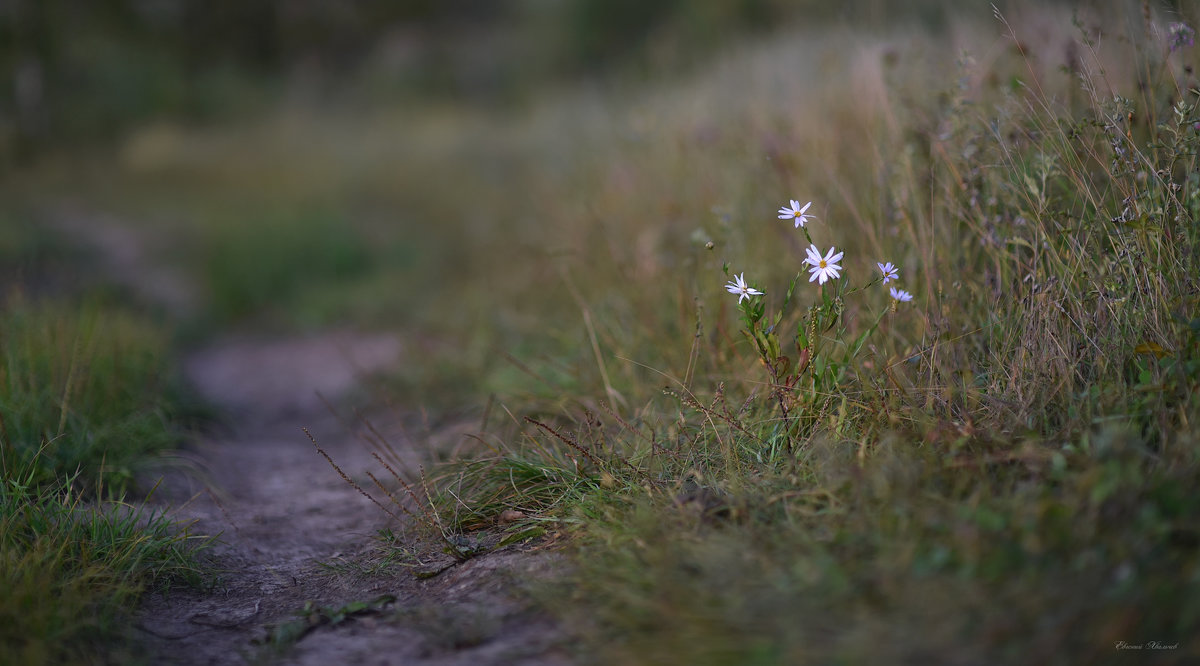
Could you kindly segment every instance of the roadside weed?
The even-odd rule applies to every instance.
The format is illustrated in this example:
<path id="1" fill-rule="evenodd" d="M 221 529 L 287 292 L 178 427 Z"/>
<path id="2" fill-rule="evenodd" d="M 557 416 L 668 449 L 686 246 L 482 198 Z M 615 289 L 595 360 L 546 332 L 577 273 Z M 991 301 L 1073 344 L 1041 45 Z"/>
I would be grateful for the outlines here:
<path id="1" fill-rule="evenodd" d="M 1070 654 L 1088 662 L 1111 658 L 1115 642 L 1186 636 L 1196 619 L 1196 519 L 1181 491 L 1200 478 L 1197 443 L 1200 292 L 1197 156 L 1200 127 L 1188 40 L 1177 30 L 1131 36 L 1125 44 L 1141 76 L 1130 77 L 1084 34 L 1070 38 L 1079 56 L 1069 79 L 1052 82 L 1013 32 L 1009 54 L 983 66 L 958 53 L 958 83 L 940 94 L 910 101 L 890 88 L 873 134 L 875 162 L 856 131 L 829 131 L 833 154 L 864 156 L 864 162 L 832 168 L 827 179 L 780 167 L 777 180 L 737 190 L 745 202 L 824 188 L 844 201 L 790 200 L 771 225 L 767 205 L 740 203 L 691 235 L 699 253 L 677 290 L 653 290 L 664 278 L 578 303 L 593 354 L 592 391 L 505 406 L 511 416 L 478 435 L 479 451 L 444 467 L 436 485 L 473 525 L 486 525 L 503 511 L 515 511 L 568 535 L 577 567 L 546 597 L 588 637 L 598 663 L 873 663 L 881 659 L 1019 663 Z M 631 324 L 630 312 L 650 313 L 641 321 L 674 321 L 654 334 Z M 804 134 L 781 114 L 774 131 Z M 664 350 L 668 340 L 688 340 L 684 349 Z"/>

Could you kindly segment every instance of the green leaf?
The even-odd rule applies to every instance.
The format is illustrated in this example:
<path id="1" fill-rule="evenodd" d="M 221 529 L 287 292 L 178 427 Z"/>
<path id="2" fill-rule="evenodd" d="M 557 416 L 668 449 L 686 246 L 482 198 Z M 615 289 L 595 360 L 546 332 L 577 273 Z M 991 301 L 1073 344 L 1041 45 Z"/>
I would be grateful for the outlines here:
<path id="1" fill-rule="evenodd" d="M 770 334 L 767 337 L 768 346 L 767 344 L 768 357 L 773 359 L 779 357 L 781 352 L 778 337 L 774 334 Z"/>
<path id="2" fill-rule="evenodd" d="M 1162 346 L 1155 342 L 1151 341 L 1147 341 L 1140 344 L 1134 348 L 1134 352 L 1140 354 L 1154 354 L 1156 358 L 1162 358 L 1171 355 Z"/>
<path id="3" fill-rule="evenodd" d="M 778 326 L 782 320 L 790 304 L 793 294 L 802 274 L 798 273 L 792 280 L 786 293 L 783 304 L 777 313 L 774 322 L 774 326 Z"/>
<path id="4" fill-rule="evenodd" d="M 539 537 L 545 534 L 545 528 L 538 526 L 534 526 L 507 535 L 499 542 L 498 547 L 503 547 L 512 544 Z"/>
<path id="5" fill-rule="evenodd" d="M 875 328 L 873 325 L 872 327 L 862 333 L 854 342 L 851 346 L 849 351 L 848 358 L 855 358 L 861 349 L 868 337 L 874 332 Z"/>

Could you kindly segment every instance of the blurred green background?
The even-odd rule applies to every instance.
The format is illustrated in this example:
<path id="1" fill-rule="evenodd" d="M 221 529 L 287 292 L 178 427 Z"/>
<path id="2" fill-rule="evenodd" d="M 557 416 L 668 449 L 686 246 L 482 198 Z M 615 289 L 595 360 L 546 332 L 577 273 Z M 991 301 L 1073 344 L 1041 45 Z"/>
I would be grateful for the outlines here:
<path id="1" fill-rule="evenodd" d="M 787 26 L 849 23 L 863 29 L 878 29 L 900 20 L 915 21 L 935 31 L 945 26 L 947 11 L 987 15 L 990 2 L 964 3 L 935 0 L 899 3 L 877 0 L 832 3 L 814 0 L 305 0 L 5 0 L 0 9 L 0 153 L 7 164 L 27 158 L 46 146 L 74 145 L 78 140 L 111 139 L 135 123 L 166 117 L 206 123 L 260 111 L 278 100 L 339 105 L 360 105 L 408 99 L 435 99 L 493 105 L 517 104 L 548 84 L 597 75 L 639 77 L 687 67 L 710 59 L 736 38 L 752 38 Z"/>
<path id="2" fill-rule="evenodd" d="M 432 340 L 455 338 L 450 354 L 475 372 L 501 349 L 515 351 L 563 323 L 548 320 L 585 302 L 603 306 L 617 291 L 659 284 L 668 272 L 684 294 L 695 289 L 695 269 L 714 270 L 712 259 L 739 260 L 739 234 L 725 234 L 729 252 L 707 260 L 692 255 L 694 237 L 721 237 L 723 225 L 767 215 L 790 196 L 822 197 L 834 214 L 860 213 L 891 167 L 877 158 L 924 132 L 946 98 L 963 51 L 975 51 L 990 91 L 1013 85 L 1026 75 L 989 2 L 852 0 L 836 3 L 807 0 L 433 0 L 409 1 L 5 0 L 0 7 L 0 181 L 5 229 L 1 274 L 34 290 L 72 282 L 70 269 L 90 270 L 86 258 L 64 259 L 63 251 L 136 243 L 134 263 L 167 265 L 183 272 L 197 306 L 185 316 L 194 334 L 249 320 L 315 327 L 339 322 L 417 326 Z M 1077 88 L 1065 69 L 1078 57 L 1072 20 L 1118 34 L 1142 29 L 1143 2 L 1011 2 L 996 5 L 1019 22 L 1026 56 L 1059 89 Z M 688 329 L 690 322 L 664 322 L 660 306 L 644 298 L 640 306 L 607 314 Z M 742 258 L 766 260 L 769 242 L 750 234 Z M 1154 2 L 1155 16 L 1186 14 L 1186 2 Z M 563 267 L 579 273 L 580 294 L 569 293 Z"/>
<path id="3" fill-rule="evenodd" d="M 717 308 L 722 260 L 762 265 L 764 278 L 787 273 L 773 237 L 753 232 L 793 195 L 817 199 L 827 219 L 851 220 L 875 232 L 838 243 L 879 247 L 887 184 L 899 155 L 935 132 L 967 49 L 980 58 L 973 84 L 995 99 L 1029 74 L 988 2 L 852 0 L 839 3 L 775 0 L 499 0 L 379 1 L 5 0 L 0 9 L 0 271 L 6 291 L 72 291 L 99 273 L 159 303 L 193 340 L 236 324 L 294 330 L 344 325 L 392 328 L 427 348 L 414 385 L 447 380 L 476 396 L 538 377 L 574 377 L 567 389 L 591 390 L 597 380 L 591 343 L 580 345 L 580 309 L 594 308 L 602 346 L 663 369 L 686 361 L 688 345 L 664 345 L 663 339 L 689 336 L 693 298 Z M 1057 89 L 1072 89 L 1073 15 L 1084 29 L 1140 30 L 1143 3 L 1003 2 L 997 6 L 1018 21 L 1029 62 Z M 1155 3 L 1156 15 L 1175 16 L 1185 3 Z M 717 240 L 716 253 L 697 252 L 699 238 Z M 504 359 L 509 353 L 532 365 L 532 375 Z M 183 287 L 171 291 L 162 268 L 175 272 Z M 628 381 L 641 386 L 645 378 L 630 369 Z"/>

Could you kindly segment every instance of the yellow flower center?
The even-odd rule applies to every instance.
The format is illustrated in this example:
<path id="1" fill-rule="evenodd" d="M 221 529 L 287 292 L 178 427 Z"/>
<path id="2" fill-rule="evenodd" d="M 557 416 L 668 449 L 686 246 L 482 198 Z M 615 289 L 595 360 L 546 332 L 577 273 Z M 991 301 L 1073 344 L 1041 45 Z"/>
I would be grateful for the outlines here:
<path id="1" fill-rule="evenodd" d="M 827 268 L 827 264 L 825 260 L 823 259 L 819 261 L 819 266 L 822 270 L 823 269 Z"/>

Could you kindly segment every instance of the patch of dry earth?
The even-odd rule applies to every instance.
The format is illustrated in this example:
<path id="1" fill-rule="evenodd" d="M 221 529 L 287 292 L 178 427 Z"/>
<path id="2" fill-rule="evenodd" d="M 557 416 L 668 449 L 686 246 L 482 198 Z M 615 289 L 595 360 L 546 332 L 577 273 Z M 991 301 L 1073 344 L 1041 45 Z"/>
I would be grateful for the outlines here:
<path id="1" fill-rule="evenodd" d="M 176 518 L 195 521 L 195 533 L 222 535 L 212 554 L 223 573 L 214 590 L 179 590 L 147 596 L 137 618 L 151 663 L 205 665 L 248 663 L 275 655 L 260 643 L 273 626 L 293 620 L 307 602 L 332 608 L 389 595 L 396 598 L 382 613 L 316 629 L 278 655 L 279 662 L 293 664 L 569 664 L 552 622 L 513 594 L 520 581 L 554 567 L 554 555 L 504 549 L 453 566 L 434 578 L 421 580 L 402 567 L 368 575 L 322 565 L 367 561 L 376 545 L 374 534 L 391 520 L 331 470 L 300 429 L 307 426 L 328 453 L 354 478 L 367 469 L 378 469 L 365 446 L 327 411 L 317 393 L 333 401 L 355 389 L 364 375 L 401 361 L 401 346 L 394 338 L 343 331 L 296 339 L 231 339 L 195 353 L 186 361 L 186 373 L 202 394 L 230 414 L 229 432 L 194 445 L 188 454 L 204 473 L 168 475 L 155 499 L 173 506 Z M 401 454 L 417 456 L 413 441 L 400 440 Z"/>

